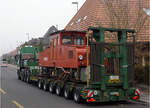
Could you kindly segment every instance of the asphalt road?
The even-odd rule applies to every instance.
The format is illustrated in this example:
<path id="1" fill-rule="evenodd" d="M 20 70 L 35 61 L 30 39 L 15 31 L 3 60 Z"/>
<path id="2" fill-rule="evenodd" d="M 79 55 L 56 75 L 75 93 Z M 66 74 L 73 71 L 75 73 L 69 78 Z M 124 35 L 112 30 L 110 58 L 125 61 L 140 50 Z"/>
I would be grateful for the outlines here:
<path id="1" fill-rule="evenodd" d="M 0 108 L 148 108 L 148 105 L 144 103 L 140 102 L 120 102 L 106 103 L 88 104 L 87 103 L 79 104 L 76 103 L 72 100 L 67 100 L 62 97 L 56 96 L 55 94 L 51 94 L 48 92 L 43 91 L 39 89 L 34 85 L 27 84 L 17 79 L 16 69 L 12 67 L 8 66 L 9 67 L 0 67 L 0 82 L 1 80 L 0 87 L 0 96 L 1 94 L 0 101 L 1 106 Z"/>

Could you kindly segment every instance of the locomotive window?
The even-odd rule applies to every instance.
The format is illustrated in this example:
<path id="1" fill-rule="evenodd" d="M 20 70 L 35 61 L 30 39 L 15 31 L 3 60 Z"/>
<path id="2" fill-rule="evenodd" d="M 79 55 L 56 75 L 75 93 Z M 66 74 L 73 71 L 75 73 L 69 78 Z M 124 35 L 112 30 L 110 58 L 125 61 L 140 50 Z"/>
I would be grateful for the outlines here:
<path id="1" fill-rule="evenodd" d="M 50 40 L 50 47 L 52 47 L 52 40 Z"/>
<path id="2" fill-rule="evenodd" d="M 74 45 L 84 45 L 84 38 L 82 37 L 77 36 L 79 37 L 74 37 Z"/>
<path id="3" fill-rule="evenodd" d="M 72 37 L 70 36 L 63 36 L 62 43 L 65 45 L 72 45 Z"/>
<path id="4" fill-rule="evenodd" d="M 57 39 L 57 43 L 59 46 L 60 42 L 60 37 L 58 35 Z"/>
<path id="5" fill-rule="evenodd" d="M 56 39 L 54 39 L 54 48 L 56 45 Z"/>

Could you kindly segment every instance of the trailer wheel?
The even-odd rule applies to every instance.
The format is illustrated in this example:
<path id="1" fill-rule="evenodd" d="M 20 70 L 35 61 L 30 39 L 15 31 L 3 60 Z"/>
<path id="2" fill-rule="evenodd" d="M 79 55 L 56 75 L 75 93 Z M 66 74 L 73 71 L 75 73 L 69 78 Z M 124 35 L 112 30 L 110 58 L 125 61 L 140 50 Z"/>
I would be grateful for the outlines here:
<path id="1" fill-rule="evenodd" d="M 61 89 L 59 85 L 57 85 L 56 88 L 56 93 L 59 97 L 61 94 Z"/>
<path id="2" fill-rule="evenodd" d="M 48 89 L 47 83 L 45 81 L 43 87 L 44 91 L 47 91 Z"/>
<path id="3" fill-rule="evenodd" d="M 70 99 L 70 92 L 68 87 L 66 87 L 64 91 L 64 96 L 66 99 Z"/>
<path id="4" fill-rule="evenodd" d="M 75 91 L 74 89 L 73 98 L 76 103 L 80 103 L 81 101 L 80 93 L 79 90 L 76 89 Z"/>
<path id="5" fill-rule="evenodd" d="M 40 79 L 38 82 L 38 88 L 41 89 L 42 89 L 42 83 Z"/>
<path id="6" fill-rule="evenodd" d="M 54 88 L 51 82 L 49 85 L 49 91 L 50 93 L 54 93 Z"/>

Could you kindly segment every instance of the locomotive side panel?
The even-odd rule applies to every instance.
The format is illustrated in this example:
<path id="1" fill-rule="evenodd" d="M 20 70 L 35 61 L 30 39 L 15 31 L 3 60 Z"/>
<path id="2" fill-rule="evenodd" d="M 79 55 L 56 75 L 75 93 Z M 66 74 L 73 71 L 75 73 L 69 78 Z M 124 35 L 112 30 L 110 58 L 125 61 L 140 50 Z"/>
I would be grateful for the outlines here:
<path id="1" fill-rule="evenodd" d="M 78 67 L 77 63 L 76 52 L 76 48 L 75 47 L 67 46 L 59 46 L 57 49 L 57 56 L 58 58 L 56 60 L 56 65 L 57 67 L 72 68 L 77 68 Z"/>
<path id="2" fill-rule="evenodd" d="M 47 67 L 50 66 L 50 54 L 49 56 L 50 52 L 50 48 L 49 48 L 45 50 L 39 54 L 39 66 L 43 67 Z"/>

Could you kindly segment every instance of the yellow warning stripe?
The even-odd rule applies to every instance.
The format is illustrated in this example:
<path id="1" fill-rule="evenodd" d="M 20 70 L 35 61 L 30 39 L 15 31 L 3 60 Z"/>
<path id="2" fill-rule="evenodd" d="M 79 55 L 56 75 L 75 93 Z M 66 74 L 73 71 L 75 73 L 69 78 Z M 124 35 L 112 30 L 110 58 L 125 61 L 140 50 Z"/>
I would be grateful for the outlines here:
<path id="1" fill-rule="evenodd" d="M 0 87 L 0 92 L 4 94 L 6 94 L 6 92 L 1 88 Z"/>
<path id="2" fill-rule="evenodd" d="M 16 101 L 11 101 L 19 108 L 25 108 L 23 106 Z"/>

